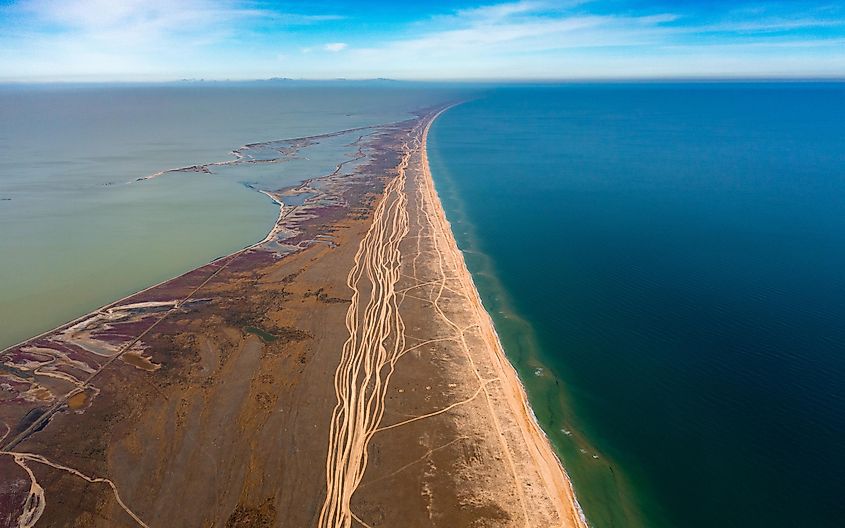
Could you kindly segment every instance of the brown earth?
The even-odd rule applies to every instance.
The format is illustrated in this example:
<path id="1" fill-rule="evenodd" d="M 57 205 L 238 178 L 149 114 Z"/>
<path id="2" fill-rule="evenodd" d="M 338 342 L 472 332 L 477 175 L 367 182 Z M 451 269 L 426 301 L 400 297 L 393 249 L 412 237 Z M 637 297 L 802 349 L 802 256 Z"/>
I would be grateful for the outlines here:
<path id="1" fill-rule="evenodd" d="M 428 171 L 424 138 L 437 109 L 414 120 L 378 128 L 362 151 L 368 160 L 349 175 L 338 171 L 319 182 L 324 196 L 280 219 L 281 235 L 105 308 L 77 322 L 0 354 L 0 526 L 147 526 L 151 527 L 390 526 L 584 526 L 568 481 L 547 440 L 532 419 L 517 377 L 505 358 L 450 232 Z"/>

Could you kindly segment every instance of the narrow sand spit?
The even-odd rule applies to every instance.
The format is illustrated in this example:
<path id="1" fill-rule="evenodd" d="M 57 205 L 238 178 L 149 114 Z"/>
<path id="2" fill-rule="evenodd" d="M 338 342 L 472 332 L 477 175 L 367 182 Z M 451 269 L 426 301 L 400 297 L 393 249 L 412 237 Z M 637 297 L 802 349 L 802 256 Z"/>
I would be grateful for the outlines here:
<path id="1" fill-rule="evenodd" d="M 367 138 L 367 159 L 350 174 L 338 173 L 315 179 L 324 195 L 320 202 L 285 207 L 278 223 L 290 227 L 290 236 L 243 250 L 110 305 L 4 352 L 0 377 L 12 398 L 0 402 L 0 485 L 12 491 L 0 508 L 18 526 L 236 526 L 509 528 L 586 527 L 565 471 L 534 419 L 518 377 L 507 360 L 454 239 L 434 187 L 425 152 L 426 133 L 438 110 L 384 126 Z M 106 357 L 86 348 L 90 340 L 113 350 Z M 261 341 L 250 328 L 273 337 Z"/>
<path id="2" fill-rule="evenodd" d="M 463 260 L 435 190 L 426 155 L 426 136 L 438 112 L 421 120 L 402 145 L 403 158 L 374 212 L 371 227 L 361 242 L 347 282 L 353 296 L 345 321 L 349 333 L 335 376 L 336 403 L 330 429 L 326 465 L 327 493 L 318 522 L 319 528 L 390 525 L 394 519 L 386 503 L 403 495 L 397 488 L 393 498 L 382 495 L 391 489 L 383 483 L 401 472 L 403 485 L 413 481 L 427 502 L 420 511 L 433 526 L 449 514 L 460 520 L 460 512 L 475 506 L 483 526 L 587 526 L 566 473 L 529 408 L 525 391 L 507 358 Z M 396 466 L 396 444 L 428 447 L 422 456 L 390 472 L 386 459 Z M 438 513 L 444 490 L 463 480 L 461 487 L 449 500 L 450 505 Z M 433 384 L 454 389 L 440 392 L 433 411 Z M 448 458 L 441 469 L 431 459 L 437 451 Z M 414 475 L 410 468 L 425 461 L 429 466 Z M 440 446 L 427 445 L 432 436 L 444 437 Z M 412 508 L 409 502 L 403 515 L 410 520 Z M 465 459 L 463 448 L 479 454 Z M 400 400 L 392 395 L 406 393 L 415 395 Z M 382 481 L 381 491 L 369 485 Z"/>
<path id="3" fill-rule="evenodd" d="M 444 258 L 454 261 L 463 293 L 476 317 L 486 345 L 467 351 L 472 355 L 487 355 L 498 370 L 497 374 L 508 408 L 502 409 L 490 406 L 491 413 L 506 412 L 512 413 L 517 417 L 525 445 L 531 457 L 534 466 L 541 476 L 547 492 L 554 503 L 563 526 L 587 527 L 587 523 L 575 496 L 571 483 L 562 465 L 554 452 L 549 440 L 538 424 L 529 406 L 525 390 L 513 367 L 507 359 L 491 318 L 483 307 L 478 291 L 466 266 L 436 191 L 428 162 L 426 149 L 427 137 L 431 122 L 429 122 L 423 135 L 421 150 L 423 179 L 420 183 L 423 193 L 428 194 L 427 204 L 433 209 L 431 217 L 434 224 L 434 236 L 443 241 L 439 245 L 444 253 Z M 486 383 L 483 387 L 485 394 L 488 390 Z"/>

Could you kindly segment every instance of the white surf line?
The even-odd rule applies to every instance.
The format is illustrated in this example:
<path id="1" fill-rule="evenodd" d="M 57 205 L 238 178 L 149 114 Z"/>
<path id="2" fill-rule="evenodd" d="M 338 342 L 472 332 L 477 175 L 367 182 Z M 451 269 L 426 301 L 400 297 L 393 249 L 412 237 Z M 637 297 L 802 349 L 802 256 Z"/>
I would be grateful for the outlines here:
<path id="1" fill-rule="evenodd" d="M 30 479 L 30 490 L 24 505 L 23 511 L 18 519 L 18 528 L 33 528 L 42 515 L 46 507 L 46 500 L 43 487 L 39 485 L 33 472 L 26 463 L 27 461 L 39 463 L 53 468 L 67 472 L 91 483 L 106 483 L 111 489 L 115 499 L 122 509 L 140 526 L 144 528 L 149 528 L 122 500 L 115 484 L 110 479 L 88 476 L 75 469 L 51 461 L 40 455 L 22 452 L 0 451 L 0 455 L 11 456 L 17 464 L 26 471 Z"/>
<path id="2" fill-rule="evenodd" d="M 360 243 L 346 282 L 353 293 L 345 321 L 349 336 L 343 347 L 334 382 L 337 403 L 333 411 L 329 434 L 326 467 L 326 496 L 318 521 L 318 528 L 349 528 L 354 520 L 366 526 L 350 509 L 351 498 L 361 481 L 368 462 L 368 445 L 384 414 L 386 392 L 396 362 L 405 348 L 404 324 L 399 313 L 396 285 L 400 279 L 402 261 L 399 246 L 409 231 L 405 173 L 412 154 L 407 142 L 403 146 L 403 155 L 395 177 L 385 186 L 382 199 L 374 210 L 372 223 Z M 367 305 L 361 311 L 361 295 L 368 295 Z"/>

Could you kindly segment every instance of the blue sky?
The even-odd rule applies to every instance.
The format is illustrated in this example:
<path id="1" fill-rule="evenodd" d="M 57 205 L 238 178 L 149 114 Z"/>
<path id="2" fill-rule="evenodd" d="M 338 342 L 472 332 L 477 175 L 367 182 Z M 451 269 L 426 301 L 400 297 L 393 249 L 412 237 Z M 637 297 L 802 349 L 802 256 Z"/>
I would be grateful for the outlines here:
<path id="1" fill-rule="evenodd" d="M 845 3 L 840 0 L 818 1 L 668 0 L 532 0 L 501 2 L 445 2 L 440 0 L 395 2 L 364 0 L 356 2 L 318 1 L 278 2 L 255 0 L 0 0 L 0 81 L 151 81 L 187 78 L 246 79 L 277 77 L 312 78 L 483 79 L 550 79 L 700 77 L 845 77 Z"/>

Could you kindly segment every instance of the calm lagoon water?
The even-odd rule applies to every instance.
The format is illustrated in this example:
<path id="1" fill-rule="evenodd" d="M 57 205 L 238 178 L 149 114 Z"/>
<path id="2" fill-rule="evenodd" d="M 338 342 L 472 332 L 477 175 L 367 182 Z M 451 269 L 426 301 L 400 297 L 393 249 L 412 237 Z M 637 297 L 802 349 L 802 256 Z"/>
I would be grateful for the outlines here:
<path id="1" fill-rule="evenodd" d="M 435 181 L 458 239 L 507 350 L 526 383 L 536 414 L 557 446 L 593 527 L 835 527 L 845 520 L 845 186 L 845 84 L 588 85 L 500 88 L 446 112 L 433 126 L 429 150 Z"/>
<path id="2" fill-rule="evenodd" d="M 331 138 L 309 149 L 308 155 L 280 164 L 220 168 L 215 174 L 177 173 L 142 182 L 126 183 L 165 169 L 231 159 L 230 151 L 248 143 L 314 135 L 408 118 L 410 112 L 452 96 L 443 89 L 348 86 L 236 86 L 225 84 L 173 86 L 0 86 L 0 349 L 48 329 L 121 297 L 181 273 L 264 238 L 279 213 L 270 199 L 244 185 L 275 189 L 330 172 L 351 151 L 348 137 Z"/>

